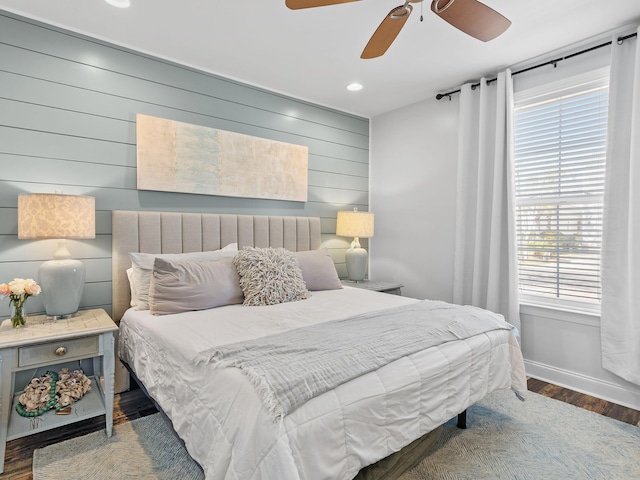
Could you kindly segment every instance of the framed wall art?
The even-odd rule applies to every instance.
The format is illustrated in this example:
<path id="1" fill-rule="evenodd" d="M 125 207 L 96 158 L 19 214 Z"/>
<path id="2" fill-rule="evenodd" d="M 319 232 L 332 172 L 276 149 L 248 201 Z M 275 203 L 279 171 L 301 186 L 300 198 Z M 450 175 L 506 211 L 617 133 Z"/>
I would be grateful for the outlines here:
<path id="1" fill-rule="evenodd" d="M 137 189 L 223 196 L 298 201 L 303 202 L 307 201 L 308 157 L 308 147 L 276 141 L 218 129 L 138 114 L 136 118 L 137 126 Z"/>

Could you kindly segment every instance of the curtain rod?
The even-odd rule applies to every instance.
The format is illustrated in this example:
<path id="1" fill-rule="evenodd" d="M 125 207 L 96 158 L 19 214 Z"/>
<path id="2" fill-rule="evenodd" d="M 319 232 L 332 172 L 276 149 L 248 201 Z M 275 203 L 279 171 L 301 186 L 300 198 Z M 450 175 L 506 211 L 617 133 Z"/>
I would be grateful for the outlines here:
<path id="1" fill-rule="evenodd" d="M 544 66 L 551 65 L 555 67 L 558 62 L 569 59 L 582 54 L 587 53 L 600 48 L 611 45 L 613 41 L 609 41 L 563 57 L 555 59 L 520 70 L 512 73 L 512 76 L 527 72 Z M 451 95 L 462 92 L 460 88 L 458 89 L 435 95 L 437 100 L 447 97 L 451 100 Z M 637 36 L 637 33 L 628 34 L 628 35 L 617 37 L 617 43 L 621 44 L 626 40 Z M 497 78 L 488 79 L 486 83 L 489 84 L 497 80 Z M 481 83 L 476 83 L 471 86 L 472 89 L 477 88 Z"/>

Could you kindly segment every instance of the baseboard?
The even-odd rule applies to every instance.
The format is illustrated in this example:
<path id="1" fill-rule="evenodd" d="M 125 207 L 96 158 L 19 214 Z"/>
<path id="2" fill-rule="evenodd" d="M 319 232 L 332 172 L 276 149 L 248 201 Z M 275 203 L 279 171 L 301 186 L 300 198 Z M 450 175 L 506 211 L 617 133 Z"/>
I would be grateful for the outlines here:
<path id="1" fill-rule="evenodd" d="M 551 383 L 582 393 L 603 399 L 604 400 L 636 410 L 640 410 L 640 391 L 627 388 L 625 386 L 616 384 L 599 379 L 564 370 L 547 365 L 527 360 L 525 360 L 525 368 L 528 376 Z"/>

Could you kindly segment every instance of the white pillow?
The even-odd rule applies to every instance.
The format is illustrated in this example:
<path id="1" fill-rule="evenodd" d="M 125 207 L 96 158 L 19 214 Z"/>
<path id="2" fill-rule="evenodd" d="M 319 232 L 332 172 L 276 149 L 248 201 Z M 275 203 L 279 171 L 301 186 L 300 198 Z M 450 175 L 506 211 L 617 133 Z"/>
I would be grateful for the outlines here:
<path id="1" fill-rule="evenodd" d="M 130 288 L 131 306 L 133 306 L 134 298 L 135 298 L 137 302 L 138 296 L 136 286 L 133 279 L 133 267 L 131 267 L 126 270 L 127 277 L 129 282 Z"/>
<path id="2" fill-rule="evenodd" d="M 237 243 L 232 243 L 219 250 L 203 252 L 194 252 L 175 254 L 153 254 L 134 252 L 129 253 L 132 263 L 132 273 L 130 278 L 131 296 L 131 306 L 136 310 L 149 310 L 149 294 L 153 272 L 153 266 L 156 258 L 167 260 L 186 261 L 215 260 L 223 258 L 233 258 L 238 250 Z"/>

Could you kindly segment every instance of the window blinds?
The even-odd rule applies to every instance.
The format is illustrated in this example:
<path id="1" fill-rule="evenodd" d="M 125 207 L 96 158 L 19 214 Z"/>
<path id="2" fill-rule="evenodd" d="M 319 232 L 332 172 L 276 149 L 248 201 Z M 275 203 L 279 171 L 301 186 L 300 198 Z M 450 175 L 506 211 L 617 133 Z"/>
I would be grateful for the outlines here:
<path id="1" fill-rule="evenodd" d="M 602 208 L 606 149 L 608 86 L 601 80 L 567 90 L 548 92 L 544 95 L 518 101 L 514 114 L 514 141 L 517 221 L 516 225 L 520 289 L 522 293 L 559 299 L 597 302 L 600 298 L 600 255 L 602 232 Z"/>

